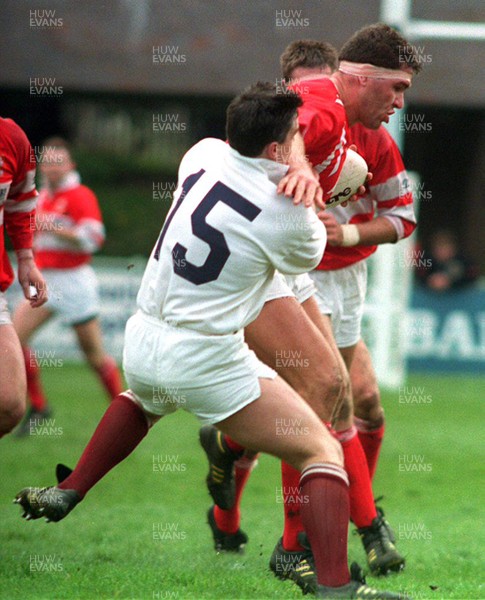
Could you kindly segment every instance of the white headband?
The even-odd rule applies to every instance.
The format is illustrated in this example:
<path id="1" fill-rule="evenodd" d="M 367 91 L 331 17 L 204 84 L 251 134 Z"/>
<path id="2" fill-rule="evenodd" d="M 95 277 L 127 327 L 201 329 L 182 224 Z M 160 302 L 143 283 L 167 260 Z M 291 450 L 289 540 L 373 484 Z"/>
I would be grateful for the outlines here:
<path id="1" fill-rule="evenodd" d="M 412 74 L 406 71 L 399 69 L 390 69 L 381 67 L 366 63 L 357 63 L 346 61 L 341 61 L 339 64 L 339 71 L 349 75 L 385 79 L 398 79 L 410 84 L 412 79 Z"/>

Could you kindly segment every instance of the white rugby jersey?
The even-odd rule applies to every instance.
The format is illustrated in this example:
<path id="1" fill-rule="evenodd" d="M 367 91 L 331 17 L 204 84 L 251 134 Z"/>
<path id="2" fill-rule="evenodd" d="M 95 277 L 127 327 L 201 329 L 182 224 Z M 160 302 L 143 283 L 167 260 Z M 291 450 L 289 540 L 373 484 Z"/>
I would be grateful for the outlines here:
<path id="1" fill-rule="evenodd" d="M 287 274 L 300 274 L 315 268 L 322 258 L 326 240 L 325 228 L 312 209 L 293 205 L 292 200 L 276 193 L 277 184 L 286 173 L 288 166 L 266 159 L 244 157 L 221 140 L 206 138 L 187 151 L 180 165 L 178 185 L 173 203 L 145 271 L 137 299 L 138 308 L 171 324 L 210 334 L 227 334 L 240 330 L 255 319 L 263 306 L 275 269 Z"/>

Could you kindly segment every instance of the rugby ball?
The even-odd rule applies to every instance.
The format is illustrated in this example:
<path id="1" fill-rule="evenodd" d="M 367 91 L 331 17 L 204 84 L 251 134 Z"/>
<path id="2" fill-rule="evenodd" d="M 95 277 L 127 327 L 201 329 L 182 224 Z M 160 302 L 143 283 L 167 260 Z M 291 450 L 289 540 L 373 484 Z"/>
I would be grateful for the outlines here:
<path id="1" fill-rule="evenodd" d="M 345 161 L 338 180 L 331 193 L 330 197 L 326 202 L 326 207 L 331 208 L 339 205 L 344 202 L 349 200 L 351 196 L 355 194 L 359 187 L 365 183 L 368 171 L 368 167 L 364 158 L 356 152 L 351 149 L 347 149 Z"/>

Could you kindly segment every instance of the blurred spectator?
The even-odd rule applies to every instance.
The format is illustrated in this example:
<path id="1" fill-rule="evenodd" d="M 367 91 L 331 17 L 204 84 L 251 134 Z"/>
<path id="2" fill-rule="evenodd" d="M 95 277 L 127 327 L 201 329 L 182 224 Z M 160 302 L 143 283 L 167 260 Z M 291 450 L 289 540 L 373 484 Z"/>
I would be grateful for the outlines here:
<path id="1" fill-rule="evenodd" d="M 417 277 L 425 286 L 434 291 L 441 292 L 462 287 L 476 281 L 479 276 L 479 267 L 459 252 L 458 240 L 453 232 L 444 228 L 435 232 L 431 237 L 428 245 L 425 249 L 422 264 L 426 266 L 417 269 Z"/>

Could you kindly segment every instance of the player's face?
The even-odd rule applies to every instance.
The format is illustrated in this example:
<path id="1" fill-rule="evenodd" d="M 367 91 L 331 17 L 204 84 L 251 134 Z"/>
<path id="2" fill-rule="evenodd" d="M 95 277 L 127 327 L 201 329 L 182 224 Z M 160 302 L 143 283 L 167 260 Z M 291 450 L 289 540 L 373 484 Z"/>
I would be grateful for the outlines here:
<path id="1" fill-rule="evenodd" d="M 382 122 L 389 122 L 390 117 L 397 109 L 401 109 L 404 104 L 404 92 L 411 85 L 408 82 L 397 79 L 378 79 L 368 78 L 366 87 L 363 89 L 362 98 L 360 120 L 364 126 L 372 129 L 376 129 L 380 126 Z"/>
<path id="2" fill-rule="evenodd" d="M 39 167 L 40 172 L 46 179 L 50 187 L 55 188 L 60 184 L 63 179 L 74 167 L 68 151 L 62 148 L 49 148 L 42 156 Z"/>

